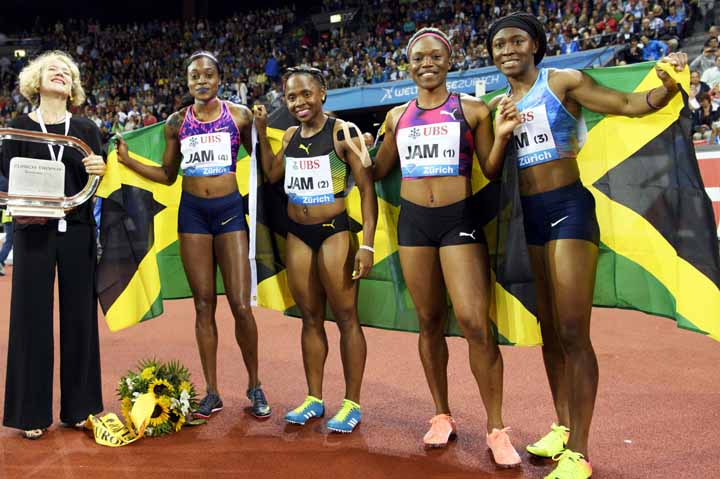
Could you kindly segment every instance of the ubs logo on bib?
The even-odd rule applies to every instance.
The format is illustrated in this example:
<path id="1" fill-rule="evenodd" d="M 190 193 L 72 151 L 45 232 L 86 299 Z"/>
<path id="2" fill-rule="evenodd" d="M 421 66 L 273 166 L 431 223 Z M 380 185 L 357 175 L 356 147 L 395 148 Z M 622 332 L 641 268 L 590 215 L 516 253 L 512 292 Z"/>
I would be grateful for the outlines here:
<path id="1" fill-rule="evenodd" d="M 296 170 L 315 170 L 320 168 L 320 159 L 302 159 L 294 161 L 293 168 Z"/>

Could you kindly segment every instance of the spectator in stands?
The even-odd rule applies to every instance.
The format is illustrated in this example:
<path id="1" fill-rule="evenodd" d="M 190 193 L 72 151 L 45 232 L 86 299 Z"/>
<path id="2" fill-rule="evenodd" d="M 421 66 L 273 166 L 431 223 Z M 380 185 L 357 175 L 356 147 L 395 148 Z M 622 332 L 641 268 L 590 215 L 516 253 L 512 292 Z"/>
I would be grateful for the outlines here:
<path id="1" fill-rule="evenodd" d="M 708 69 L 715 66 L 716 60 L 717 48 L 710 46 L 710 42 L 708 40 L 705 44 L 702 54 L 697 57 L 691 62 L 690 66 L 691 70 L 695 70 L 699 71 L 701 75 Z"/>
<path id="2" fill-rule="evenodd" d="M 715 89 L 720 87 L 720 55 L 715 57 L 715 66 L 709 68 L 704 71 L 701 76 L 701 81 L 707 84 L 711 89 Z"/>
<path id="3" fill-rule="evenodd" d="M 705 29 L 712 25 L 715 20 L 716 16 L 715 7 L 715 0 L 698 0 L 698 8 L 699 6 L 701 16 L 704 20 Z"/>
<path id="4" fill-rule="evenodd" d="M 240 86 L 228 81 L 220 87 L 219 96 L 249 105 L 260 99 L 267 102 L 266 96 L 272 89 L 275 68 L 297 63 L 321 68 L 332 88 L 364 85 L 385 77 L 390 81 L 407 78 L 407 64 L 399 47 L 407 41 L 410 26 L 436 25 L 453 33 L 452 44 L 463 55 L 453 59 L 452 70 L 481 67 L 490 64 L 487 52 L 481 47 L 489 22 L 519 5 L 507 3 L 492 7 L 480 0 L 473 0 L 464 4 L 418 0 L 409 8 L 387 0 L 374 0 L 371 7 L 360 11 L 360 25 L 370 25 L 371 36 L 366 27 L 353 31 L 354 26 L 321 34 L 303 26 L 306 18 L 296 18 L 292 7 L 276 10 L 247 12 L 222 22 L 153 21 L 133 26 L 105 25 L 99 28 L 95 21 L 72 20 L 47 27 L 37 27 L 36 33 L 61 47 L 74 49 L 82 44 L 81 62 L 92 63 L 94 75 L 88 78 L 88 103 L 95 107 L 121 108 L 120 123 L 125 126 L 125 115 L 142 107 L 129 103 L 133 97 L 150 108 L 152 114 L 160 121 L 179 106 L 179 99 L 185 91 L 184 78 L 178 74 L 187 56 L 200 40 L 219 55 L 223 78 L 245 78 L 247 92 L 243 95 Z M 653 3 L 645 0 L 632 0 L 625 5 L 621 1 L 598 0 L 593 3 L 573 2 L 566 6 L 555 1 L 528 4 L 526 8 L 533 9 L 551 33 L 549 55 L 631 41 L 627 32 L 669 42 L 677 36 L 684 38 L 683 24 L 688 21 L 683 0 L 663 0 L 658 20 L 671 16 L 671 5 L 675 10 L 674 18 L 684 20 L 674 25 L 673 20 L 654 30 L 644 12 L 646 6 L 658 11 Z M 12 85 L 23 61 L 11 63 L 8 74 L 0 74 L 0 85 Z M 29 112 L 27 104 L 12 100 L 11 111 Z M 185 48 L 173 52 L 165 45 L 180 44 Z M 143 122 L 142 115 L 131 123 L 131 128 Z M 617 33 L 619 28 L 622 38 L 601 35 Z M 569 32 L 570 40 L 562 37 L 562 32 Z M 152 91 L 155 96 L 150 100 L 147 94 Z M 10 95 L 0 91 L 0 98 Z M 101 130 L 112 131 L 112 125 Z"/>
<path id="5" fill-rule="evenodd" d="M 642 53 L 643 51 L 643 59 L 646 61 L 656 61 L 662 58 L 667 55 L 669 49 L 666 43 L 662 41 L 658 40 L 652 40 L 647 37 L 643 35 L 641 39 L 643 46 Z"/>
<path id="6" fill-rule="evenodd" d="M 708 84 L 701 81 L 701 77 L 699 71 L 693 70 L 690 77 L 689 105 L 692 110 L 696 110 L 700 107 L 699 103 L 697 99 L 698 94 L 703 93 L 707 93 L 711 90 Z"/>
<path id="7" fill-rule="evenodd" d="M 713 127 L 718 128 L 714 124 L 720 120 L 720 111 L 714 107 L 708 94 L 703 92 L 696 95 L 700 107 L 694 111 L 692 119 L 693 139 L 697 141 L 702 140 L 710 142 L 714 139 L 713 135 Z"/>
<path id="8" fill-rule="evenodd" d="M 629 64 L 640 63 L 644 61 L 643 53 L 643 49 L 640 47 L 637 36 L 634 35 L 630 41 L 630 45 L 628 46 L 618 54 L 618 59 L 619 63 L 624 64 Z"/>

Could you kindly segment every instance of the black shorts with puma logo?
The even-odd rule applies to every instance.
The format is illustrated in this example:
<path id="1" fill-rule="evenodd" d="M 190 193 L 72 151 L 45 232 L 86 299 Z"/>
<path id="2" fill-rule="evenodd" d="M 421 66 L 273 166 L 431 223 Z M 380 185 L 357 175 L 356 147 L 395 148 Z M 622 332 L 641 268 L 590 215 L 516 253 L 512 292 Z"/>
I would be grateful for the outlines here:
<path id="1" fill-rule="evenodd" d="M 478 216 L 467 199 L 443 207 L 424 207 L 400 198 L 400 212 L 398 222 L 398 246 L 425 246 L 440 247 L 476 243 L 483 244 L 487 243 L 482 227 L 479 223 Z"/>

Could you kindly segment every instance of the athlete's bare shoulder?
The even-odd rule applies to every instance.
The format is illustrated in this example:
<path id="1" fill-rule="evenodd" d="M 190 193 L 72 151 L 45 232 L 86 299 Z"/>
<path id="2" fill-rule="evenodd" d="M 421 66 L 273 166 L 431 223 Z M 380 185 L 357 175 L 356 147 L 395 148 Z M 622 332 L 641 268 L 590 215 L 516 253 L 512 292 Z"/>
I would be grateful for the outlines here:
<path id="1" fill-rule="evenodd" d="M 482 99 L 465 94 L 460 94 L 459 96 L 463 112 L 468 122 L 473 123 L 473 119 L 478 118 L 485 118 L 489 115 L 490 111 L 487 103 Z"/>
<path id="2" fill-rule="evenodd" d="M 282 142 L 283 140 L 283 145 L 287 145 L 290 141 L 292 137 L 295 133 L 299 127 L 300 126 L 291 126 L 286 129 L 283 135 Z"/>
<path id="3" fill-rule="evenodd" d="M 186 114 L 188 107 L 185 107 L 171 114 L 166 121 L 166 129 L 175 133 L 179 133 L 182 124 Z"/>
<path id="4" fill-rule="evenodd" d="M 548 81 L 551 85 L 554 91 L 572 89 L 578 86 L 582 83 L 584 75 L 582 72 L 576 69 L 568 69 L 548 68 Z"/>
<path id="5" fill-rule="evenodd" d="M 253 115 L 251 111 L 247 106 L 234 103 L 229 101 L 225 101 L 228 109 L 238 125 L 242 125 L 247 126 L 252 125 L 253 119 Z"/>
<path id="6" fill-rule="evenodd" d="M 397 124 L 401 116 L 407 108 L 411 101 L 406 102 L 406 103 L 396 106 L 389 110 L 386 116 L 385 123 L 385 131 L 394 131 Z"/>

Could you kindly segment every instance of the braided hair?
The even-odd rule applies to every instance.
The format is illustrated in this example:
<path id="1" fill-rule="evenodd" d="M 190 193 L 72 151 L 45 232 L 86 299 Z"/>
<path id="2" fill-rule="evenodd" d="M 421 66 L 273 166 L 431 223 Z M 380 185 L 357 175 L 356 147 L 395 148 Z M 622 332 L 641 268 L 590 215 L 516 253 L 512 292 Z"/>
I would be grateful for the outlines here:
<path id="1" fill-rule="evenodd" d="M 314 79 L 320 86 L 323 89 L 327 90 L 327 84 L 324 76 L 321 70 L 317 68 L 312 67 L 298 66 L 287 68 L 285 73 L 282 78 L 283 86 L 284 91 L 288 81 L 293 75 L 297 75 L 301 74 L 308 75 Z M 326 100 L 326 95 L 322 100 L 324 104 Z"/>
<path id="2" fill-rule="evenodd" d="M 451 42 L 449 38 L 444 32 L 439 29 L 431 27 L 424 27 L 416 32 L 409 40 L 406 49 L 406 55 L 409 59 L 412 47 L 419 39 L 425 36 L 431 36 L 441 41 L 446 47 L 448 51 L 448 55 L 451 56 L 452 54 L 452 49 Z"/>

